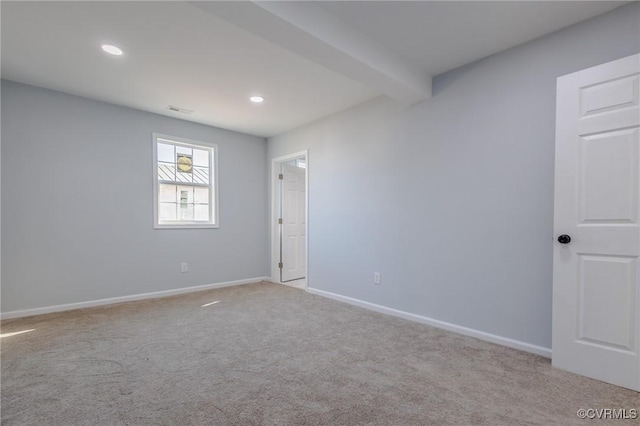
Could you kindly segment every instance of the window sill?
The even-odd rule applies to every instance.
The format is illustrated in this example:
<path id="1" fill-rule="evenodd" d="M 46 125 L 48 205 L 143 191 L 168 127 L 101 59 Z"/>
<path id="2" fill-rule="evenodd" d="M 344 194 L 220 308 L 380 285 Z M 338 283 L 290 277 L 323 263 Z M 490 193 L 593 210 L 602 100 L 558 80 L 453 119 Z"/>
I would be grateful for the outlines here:
<path id="1" fill-rule="evenodd" d="M 155 224 L 153 229 L 218 229 L 220 225 L 214 224 L 169 224 L 165 225 L 161 224 Z"/>

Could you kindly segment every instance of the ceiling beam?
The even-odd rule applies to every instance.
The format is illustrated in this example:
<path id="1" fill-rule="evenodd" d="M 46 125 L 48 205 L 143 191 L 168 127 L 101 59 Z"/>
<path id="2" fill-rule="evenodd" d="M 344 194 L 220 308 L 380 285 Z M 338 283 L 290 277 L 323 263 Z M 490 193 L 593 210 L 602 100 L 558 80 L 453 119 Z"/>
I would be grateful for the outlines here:
<path id="1" fill-rule="evenodd" d="M 189 2 L 194 5 L 247 31 L 259 36 L 374 90 L 398 100 L 412 104 L 423 101 L 431 96 L 431 84 L 432 78 L 412 63 L 380 45 L 311 2 L 247 2 L 216 1 L 212 2 Z"/>

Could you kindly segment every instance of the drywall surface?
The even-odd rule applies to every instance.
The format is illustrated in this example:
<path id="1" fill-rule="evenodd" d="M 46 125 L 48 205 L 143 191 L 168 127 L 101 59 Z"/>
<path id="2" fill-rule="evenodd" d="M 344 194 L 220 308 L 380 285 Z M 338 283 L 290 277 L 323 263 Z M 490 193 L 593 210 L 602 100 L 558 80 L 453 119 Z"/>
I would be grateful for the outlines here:
<path id="1" fill-rule="evenodd" d="M 268 247 L 266 181 L 266 143 L 264 139 L 135 110 L 3 80 L 2 85 L 2 312 L 29 309 L 259 277 L 268 275 Z M 219 148 L 220 229 L 153 230 L 152 179 L 152 132 L 217 144 Z M 188 262 L 189 272 L 180 273 L 180 262 Z"/>
<path id="2" fill-rule="evenodd" d="M 309 283 L 310 287 L 543 347 L 551 348 L 554 149 L 556 77 L 640 52 L 640 4 L 635 3 L 434 78 L 434 97 L 410 108 L 383 97 L 268 140 L 270 159 L 309 148 Z M 374 272 L 382 272 L 382 285 L 373 285 Z"/>

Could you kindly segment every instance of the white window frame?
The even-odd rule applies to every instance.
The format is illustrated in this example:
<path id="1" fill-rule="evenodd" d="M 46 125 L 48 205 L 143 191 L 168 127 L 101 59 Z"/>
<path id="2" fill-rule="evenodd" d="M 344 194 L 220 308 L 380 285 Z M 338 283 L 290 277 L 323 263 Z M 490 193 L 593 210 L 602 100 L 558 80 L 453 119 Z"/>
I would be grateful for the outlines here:
<path id="1" fill-rule="evenodd" d="M 204 142 L 198 141 L 157 133 L 152 133 L 153 159 L 153 211 L 154 229 L 190 229 L 219 228 L 219 200 L 218 177 L 218 145 Z M 158 166 L 157 145 L 159 140 L 164 140 L 170 144 L 192 148 L 209 150 L 210 154 L 210 160 L 209 199 L 209 203 L 211 222 L 179 222 L 167 224 L 163 224 L 159 223 L 159 191 L 160 183 L 158 179 Z M 196 185 L 185 184 L 185 186 L 200 186 Z"/>

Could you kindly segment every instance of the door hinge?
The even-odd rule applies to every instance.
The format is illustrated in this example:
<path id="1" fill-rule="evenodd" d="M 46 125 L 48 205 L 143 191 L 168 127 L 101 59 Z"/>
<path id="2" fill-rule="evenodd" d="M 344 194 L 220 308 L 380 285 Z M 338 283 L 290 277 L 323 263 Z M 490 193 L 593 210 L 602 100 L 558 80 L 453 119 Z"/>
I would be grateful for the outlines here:
<path id="1" fill-rule="evenodd" d="M 281 262 L 279 263 L 278 264 L 278 268 L 281 269 L 283 268 L 283 263 Z"/>
<path id="2" fill-rule="evenodd" d="M 283 219 L 281 218 L 278 219 L 278 224 L 283 224 Z"/>
<path id="3" fill-rule="evenodd" d="M 283 174 L 282 173 L 278 175 L 278 179 L 281 180 L 283 180 Z"/>

